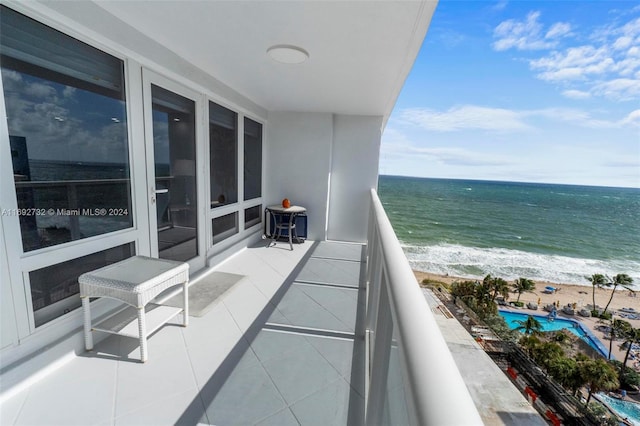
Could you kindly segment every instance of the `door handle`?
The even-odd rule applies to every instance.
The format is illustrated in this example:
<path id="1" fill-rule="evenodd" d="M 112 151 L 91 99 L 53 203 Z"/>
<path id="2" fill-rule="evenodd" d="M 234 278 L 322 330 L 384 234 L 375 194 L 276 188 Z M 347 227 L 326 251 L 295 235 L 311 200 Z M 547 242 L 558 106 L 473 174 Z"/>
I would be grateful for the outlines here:
<path id="1" fill-rule="evenodd" d="M 156 194 L 168 193 L 169 191 L 170 190 L 166 188 L 157 190 L 156 189 L 152 187 L 151 190 L 152 193 L 151 198 L 151 203 L 154 204 L 156 203 Z"/>

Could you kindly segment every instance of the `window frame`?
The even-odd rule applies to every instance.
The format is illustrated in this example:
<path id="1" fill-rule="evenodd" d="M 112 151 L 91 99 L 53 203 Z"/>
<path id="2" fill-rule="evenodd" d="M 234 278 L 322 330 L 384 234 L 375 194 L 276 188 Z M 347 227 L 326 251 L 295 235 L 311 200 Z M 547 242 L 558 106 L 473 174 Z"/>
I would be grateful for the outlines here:
<path id="1" fill-rule="evenodd" d="M 147 198 L 139 196 L 139 187 L 146 188 L 146 183 L 139 183 L 140 177 L 133 166 L 134 162 L 145 159 L 131 142 L 139 137 L 132 124 L 137 117 L 136 107 L 141 104 L 142 87 L 140 78 L 135 77 L 140 74 L 139 65 L 122 53 L 106 45 L 88 37 L 82 32 L 61 24 L 42 13 L 36 13 L 28 7 L 12 4 L 4 6 L 58 32 L 62 33 L 117 59 L 122 62 L 123 68 L 124 97 L 127 121 L 127 153 L 129 164 L 129 172 L 132 226 L 126 228 L 77 240 L 70 241 L 25 252 L 22 244 L 13 245 L 6 250 L 9 263 L 8 274 L 12 291 L 18 338 L 22 339 L 40 334 L 40 330 L 46 330 L 61 324 L 68 324 L 71 319 L 81 315 L 81 310 L 75 309 L 37 327 L 31 297 L 31 289 L 29 272 L 130 243 L 134 245 L 135 254 L 148 251 L 140 225 L 144 220 L 140 215 L 145 213 L 139 204 Z M 12 167 L 2 167 L 0 171 L 0 184 L 2 188 L 0 202 L 7 209 L 17 209 L 18 206 Z M 21 229 L 18 216 L 4 214 L 0 219 L 3 225 L 5 241 L 22 241 Z M 0 113 L 6 117 L 6 108 L 3 83 L 0 78 Z M 10 135 L 6 120 L 0 120 L 0 134 Z M 11 166 L 10 148 L 8 144 L 2 144 L 3 156 L 6 148 L 8 162 Z M 103 311 L 110 303 L 104 301 L 96 307 L 98 312 Z M 131 95 L 138 92 L 136 96 Z"/>
<path id="2" fill-rule="evenodd" d="M 246 226 L 245 217 L 245 210 L 257 206 L 264 205 L 264 170 L 265 136 L 266 122 L 241 108 L 236 107 L 221 99 L 208 96 L 206 104 L 206 117 L 209 117 L 209 102 L 219 105 L 236 113 L 237 147 L 237 186 L 238 202 L 212 208 L 209 208 L 207 217 L 208 229 L 208 258 L 226 249 L 230 246 L 242 240 L 252 233 L 262 229 L 262 225 L 264 221 L 264 211 L 261 212 L 259 221 Z M 261 196 L 244 201 L 244 150 L 245 136 L 244 127 L 245 117 L 261 125 Z M 237 214 L 237 232 L 225 238 L 214 243 L 212 220 L 233 213 Z M 206 157 L 207 194 L 209 194 L 209 205 L 211 205 L 210 159 L 211 153 L 210 148 L 209 133 L 206 142 L 207 150 Z"/>

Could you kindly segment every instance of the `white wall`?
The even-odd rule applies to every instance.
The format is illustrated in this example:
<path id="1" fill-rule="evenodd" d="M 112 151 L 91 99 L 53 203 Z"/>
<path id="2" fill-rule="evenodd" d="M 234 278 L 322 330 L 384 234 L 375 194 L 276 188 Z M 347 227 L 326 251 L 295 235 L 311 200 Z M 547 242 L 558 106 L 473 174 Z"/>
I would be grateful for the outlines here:
<path id="1" fill-rule="evenodd" d="M 382 117 L 369 116 L 336 115 L 334 118 L 332 160 L 327 238 L 333 240 L 365 242 L 367 235 L 370 189 L 377 187 L 379 154 L 382 128 Z"/>
<path id="2" fill-rule="evenodd" d="M 308 239 L 313 240 L 324 240 L 328 197 L 328 182 L 330 166 L 333 131 L 333 114 L 321 113 L 279 112 L 269 112 L 268 116 L 264 166 L 265 170 L 264 197 L 266 205 L 280 204 L 283 198 L 289 198 L 292 204 L 306 207 L 308 216 Z"/>
<path id="3" fill-rule="evenodd" d="M 265 153 L 265 204 L 279 204 L 285 196 L 294 204 L 306 206 L 308 213 L 308 237 L 312 240 L 322 240 L 326 239 L 365 242 L 367 233 L 369 190 L 377 186 L 379 152 L 381 135 L 382 117 L 337 115 L 321 113 L 281 112 L 269 112 Z"/>

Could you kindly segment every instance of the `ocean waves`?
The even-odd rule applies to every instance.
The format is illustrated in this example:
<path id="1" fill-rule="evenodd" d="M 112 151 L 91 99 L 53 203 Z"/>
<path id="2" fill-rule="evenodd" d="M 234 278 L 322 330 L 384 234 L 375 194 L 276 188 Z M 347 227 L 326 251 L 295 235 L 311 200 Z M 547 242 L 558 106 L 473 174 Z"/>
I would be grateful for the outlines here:
<path id="1" fill-rule="evenodd" d="M 640 261 L 628 260 L 602 260 L 578 258 L 558 255 L 542 254 L 502 248 L 482 248 L 451 244 L 419 245 L 402 243 L 403 249 L 412 268 L 418 270 L 445 275 L 459 276 L 469 278 L 481 278 L 488 274 L 511 280 L 524 277 L 537 281 L 543 281 L 591 286 L 585 277 L 598 273 L 602 273 L 611 276 L 621 273 L 626 273 L 634 279 L 634 290 L 640 290 Z"/>

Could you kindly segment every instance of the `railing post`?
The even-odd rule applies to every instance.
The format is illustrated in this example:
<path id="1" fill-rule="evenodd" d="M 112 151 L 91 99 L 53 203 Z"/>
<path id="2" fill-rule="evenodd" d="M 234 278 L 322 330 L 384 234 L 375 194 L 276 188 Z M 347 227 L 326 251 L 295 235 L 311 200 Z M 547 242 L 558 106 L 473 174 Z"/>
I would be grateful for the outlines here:
<path id="1" fill-rule="evenodd" d="M 391 313 L 388 296 L 383 279 L 380 288 L 380 294 L 379 301 L 375 323 L 376 337 L 373 346 L 369 385 L 369 391 L 367 397 L 365 425 L 379 425 L 384 423 L 382 418 L 384 411 L 386 396 L 390 354 L 391 350 L 391 342 L 393 331 L 393 323 L 391 317 Z"/>

